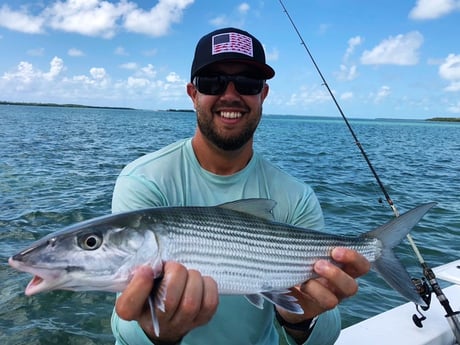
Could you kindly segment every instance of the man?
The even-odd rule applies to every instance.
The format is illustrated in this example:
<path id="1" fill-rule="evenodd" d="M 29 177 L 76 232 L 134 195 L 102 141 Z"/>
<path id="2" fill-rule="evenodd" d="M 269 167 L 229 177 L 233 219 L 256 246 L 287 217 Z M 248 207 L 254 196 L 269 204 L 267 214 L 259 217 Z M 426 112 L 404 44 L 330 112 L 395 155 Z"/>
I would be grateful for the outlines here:
<path id="1" fill-rule="evenodd" d="M 114 191 L 112 208 L 114 212 L 157 206 L 215 205 L 244 198 L 270 198 L 278 202 L 273 211 L 276 220 L 312 229 L 322 230 L 324 226 L 322 212 L 316 196 L 309 186 L 283 172 L 253 151 L 253 135 L 261 118 L 263 102 L 267 95 L 269 88 L 265 81 L 274 76 L 274 70 L 265 63 L 265 56 L 261 43 L 249 33 L 235 28 L 224 28 L 206 35 L 198 42 L 191 70 L 191 82 L 187 84 L 187 92 L 193 102 L 197 117 L 197 128 L 193 138 L 180 141 L 158 151 L 142 157 L 128 165 L 119 176 Z M 157 311 L 160 328 L 159 337 L 154 333 L 147 299 L 154 285 L 153 274 L 149 267 L 139 267 L 127 289 L 118 297 L 112 320 L 112 327 L 118 344 L 278 344 L 281 338 L 289 344 L 329 344 L 334 342 L 340 330 L 340 320 L 336 306 L 341 300 L 356 293 L 357 285 L 355 278 L 367 272 L 370 264 L 356 252 L 342 248 L 336 248 L 331 255 L 341 268 L 321 260 L 316 263 L 314 268 L 318 276 L 293 289 L 293 293 L 304 311 L 303 315 L 293 314 L 266 302 L 263 310 L 254 307 L 243 296 L 218 296 L 215 280 L 174 262 L 165 262 L 162 290 L 166 291 L 165 312 Z"/>

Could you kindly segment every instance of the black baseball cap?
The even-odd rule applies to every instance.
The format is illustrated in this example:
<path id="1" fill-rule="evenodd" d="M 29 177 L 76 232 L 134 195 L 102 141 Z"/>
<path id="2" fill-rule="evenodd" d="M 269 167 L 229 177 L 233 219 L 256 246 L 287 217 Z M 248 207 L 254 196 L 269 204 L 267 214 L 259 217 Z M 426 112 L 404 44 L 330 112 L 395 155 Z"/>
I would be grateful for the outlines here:
<path id="1" fill-rule="evenodd" d="M 272 67 L 266 64 L 265 55 L 261 42 L 248 32 L 232 27 L 216 30 L 202 37 L 197 44 L 191 70 L 191 80 L 212 64 L 219 62 L 231 61 L 244 63 L 254 67 L 255 76 L 264 79 L 269 79 L 273 77 L 275 73 Z"/>

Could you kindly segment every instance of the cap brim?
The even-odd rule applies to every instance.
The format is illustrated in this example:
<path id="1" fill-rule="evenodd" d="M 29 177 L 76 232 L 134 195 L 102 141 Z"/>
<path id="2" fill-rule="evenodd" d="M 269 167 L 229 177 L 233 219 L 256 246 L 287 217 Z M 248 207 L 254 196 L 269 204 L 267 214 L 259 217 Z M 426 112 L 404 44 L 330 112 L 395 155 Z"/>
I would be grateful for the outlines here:
<path id="1" fill-rule="evenodd" d="M 204 71 L 211 68 L 215 64 L 223 62 L 231 62 L 240 63 L 251 66 L 251 73 L 255 77 L 260 78 L 265 80 L 273 78 L 276 72 L 269 65 L 250 60 L 242 59 L 228 58 L 230 59 L 223 59 L 203 66 L 197 69 L 192 78 L 192 79 L 196 76 L 201 74 Z"/>

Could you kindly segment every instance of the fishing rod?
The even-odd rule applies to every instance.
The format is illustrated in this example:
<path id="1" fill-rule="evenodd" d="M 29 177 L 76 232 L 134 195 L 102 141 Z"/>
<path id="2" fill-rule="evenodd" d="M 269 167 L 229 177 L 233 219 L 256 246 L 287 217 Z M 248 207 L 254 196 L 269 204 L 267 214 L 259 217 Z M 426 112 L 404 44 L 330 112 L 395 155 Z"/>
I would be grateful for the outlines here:
<path id="1" fill-rule="evenodd" d="M 355 142 L 372 173 L 381 190 L 384 195 L 387 202 L 396 217 L 399 217 L 400 214 L 375 169 L 353 129 L 336 98 L 330 88 L 326 80 L 298 29 L 286 8 L 282 0 L 278 0 L 290 22 L 297 34 L 310 59 L 319 75 L 322 81 L 351 134 Z M 444 308 L 446 312 L 446 317 L 458 344 L 460 344 L 460 311 L 454 312 L 447 298 L 444 294 L 438 283 L 434 272 L 425 261 L 414 241 L 411 235 L 408 233 L 407 238 L 423 270 L 423 275 L 430 285 L 432 290 L 436 295 L 440 303 Z M 427 307 L 423 307 L 422 310 L 428 310 L 431 298 L 431 292 L 426 291 L 428 287 L 419 281 L 416 285 L 422 297 L 427 304 Z M 421 316 L 413 315 L 413 321 L 418 327 L 422 327 L 422 321 L 426 319 L 420 312 Z"/>

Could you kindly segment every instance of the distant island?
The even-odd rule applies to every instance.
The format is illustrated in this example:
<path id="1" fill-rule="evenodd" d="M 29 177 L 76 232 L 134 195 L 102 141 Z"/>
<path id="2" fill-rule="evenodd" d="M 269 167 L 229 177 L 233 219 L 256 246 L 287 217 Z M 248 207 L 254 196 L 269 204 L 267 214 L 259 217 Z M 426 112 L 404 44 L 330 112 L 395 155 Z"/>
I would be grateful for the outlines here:
<path id="1" fill-rule="evenodd" d="M 31 106 L 56 107 L 82 108 L 87 108 L 106 109 L 127 110 L 136 110 L 135 108 L 121 107 L 98 106 L 94 106 L 75 104 L 65 104 L 49 103 L 45 103 L 23 102 L 16 102 L 0 101 L 0 105 L 10 105 Z"/>
<path id="2" fill-rule="evenodd" d="M 427 119 L 427 121 L 431 121 L 446 122 L 460 122 L 460 118 L 456 118 L 442 117 L 435 117 L 433 118 Z"/>
<path id="3" fill-rule="evenodd" d="M 194 110 L 190 109 L 167 109 L 164 111 L 169 112 L 195 112 Z"/>

